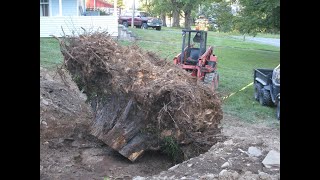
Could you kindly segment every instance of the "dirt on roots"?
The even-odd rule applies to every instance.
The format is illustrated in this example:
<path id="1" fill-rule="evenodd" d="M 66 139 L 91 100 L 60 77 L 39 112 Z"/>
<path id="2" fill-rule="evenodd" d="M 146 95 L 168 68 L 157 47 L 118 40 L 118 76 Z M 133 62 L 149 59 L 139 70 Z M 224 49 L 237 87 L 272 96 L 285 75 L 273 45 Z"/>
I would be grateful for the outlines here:
<path id="1" fill-rule="evenodd" d="M 190 158 L 206 151 L 214 144 L 221 139 L 219 135 L 221 131 L 218 126 L 223 116 L 219 97 L 209 88 L 185 71 L 166 61 L 161 59 L 153 53 L 144 51 L 137 46 L 124 47 L 120 45 L 105 33 L 95 33 L 76 37 L 64 37 L 59 39 L 61 51 L 64 56 L 64 64 L 79 88 L 86 94 L 93 110 L 94 116 L 90 133 L 132 161 L 138 159 L 145 150 L 160 149 L 166 137 L 171 137 L 179 145 L 180 151 L 178 159 L 182 160 Z"/>

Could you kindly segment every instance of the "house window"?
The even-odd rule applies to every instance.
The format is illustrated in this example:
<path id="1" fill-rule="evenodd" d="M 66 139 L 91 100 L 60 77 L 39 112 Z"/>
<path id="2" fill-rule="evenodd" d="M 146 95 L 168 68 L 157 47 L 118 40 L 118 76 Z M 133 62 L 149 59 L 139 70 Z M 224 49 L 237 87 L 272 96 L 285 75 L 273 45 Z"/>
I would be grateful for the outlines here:
<path id="1" fill-rule="evenodd" d="M 49 0 L 40 0 L 40 16 L 49 16 Z"/>

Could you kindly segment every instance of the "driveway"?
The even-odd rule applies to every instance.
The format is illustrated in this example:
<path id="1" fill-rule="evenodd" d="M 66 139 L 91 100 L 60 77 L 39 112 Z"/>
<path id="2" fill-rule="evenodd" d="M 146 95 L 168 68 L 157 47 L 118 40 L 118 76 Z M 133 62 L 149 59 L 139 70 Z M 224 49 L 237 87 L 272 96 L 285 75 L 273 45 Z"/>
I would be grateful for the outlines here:
<path id="1" fill-rule="evenodd" d="M 278 47 L 280 47 L 280 39 L 273 38 L 269 38 L 255 37 L 246 37 L 246 41 L 250 41 L 259 43 L 264 44 L 272 45 Z M 240 39 L 240 38 L 243 39 L 243 36 L 232 36 L 232 37 Z"/>

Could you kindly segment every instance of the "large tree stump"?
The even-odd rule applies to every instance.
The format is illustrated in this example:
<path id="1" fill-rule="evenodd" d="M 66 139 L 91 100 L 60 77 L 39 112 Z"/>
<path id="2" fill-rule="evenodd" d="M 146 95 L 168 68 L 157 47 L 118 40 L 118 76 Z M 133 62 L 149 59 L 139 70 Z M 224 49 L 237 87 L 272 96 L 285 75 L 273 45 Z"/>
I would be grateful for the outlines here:
<path id="1" fill-rule="evenodd" d="M 199 148 L 202 152 L 208 150 L 217 140 L 215 136 L 221 132 L 218 126 L 222 117 L 222 112 L 218 96 L 203 84 L 199 82 L 187 72 L 166 61 L 161 59 L 153 53 L 143 51 L 137 46 L 124 47 L 118 44 L 111 38 L 103 33 L 95 33 L 76 37 L 64 37 L 60 42 L 61 50 L 64 56 L 65 65 L 80 89 L 86 93 L 95 115 L 91 128 L 92 134 L 133 162 L 142 155 L 144 151 L 152 149 L 159 149 L 164 138 L 169 136 L 175 139 L 186 155 L 185 147 L 190 146 Z M 188 153 L 188 157 L 197 155 Z"/>

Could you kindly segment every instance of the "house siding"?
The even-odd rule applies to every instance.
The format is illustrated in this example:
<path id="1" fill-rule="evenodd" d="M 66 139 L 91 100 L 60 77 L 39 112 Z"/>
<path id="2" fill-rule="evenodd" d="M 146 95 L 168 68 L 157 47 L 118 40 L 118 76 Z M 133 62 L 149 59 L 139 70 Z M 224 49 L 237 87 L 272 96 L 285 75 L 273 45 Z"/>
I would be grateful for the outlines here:
<path id="1" fill-rule="evenodd" d="M 112 36 L 118 36 L 118 26 L 117 17 L 115 16 L 57 16 L 53 17 L 40 17 L 40 37 L 51 37 L 51 35 L 54 35 L 60 38 L 63 34 L 61 27 L 62 25 L 63 31 L 64 31 L 66 35 L 72 35 L 74 31 L 76 35 L 84 33 L 81 27 L 82 27 L 88 31 L 106 31 Z"/>

